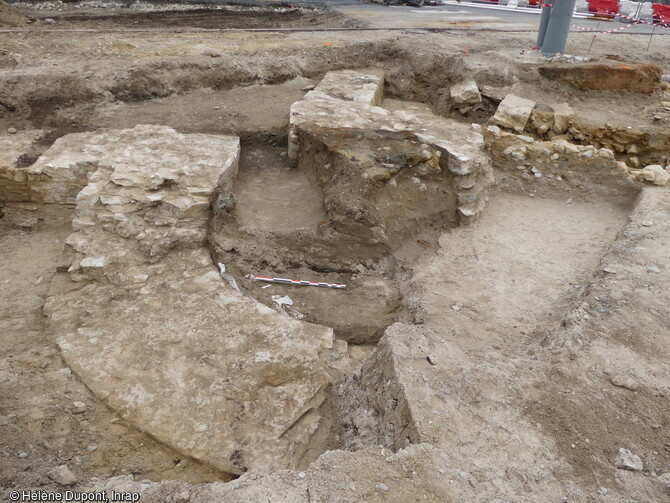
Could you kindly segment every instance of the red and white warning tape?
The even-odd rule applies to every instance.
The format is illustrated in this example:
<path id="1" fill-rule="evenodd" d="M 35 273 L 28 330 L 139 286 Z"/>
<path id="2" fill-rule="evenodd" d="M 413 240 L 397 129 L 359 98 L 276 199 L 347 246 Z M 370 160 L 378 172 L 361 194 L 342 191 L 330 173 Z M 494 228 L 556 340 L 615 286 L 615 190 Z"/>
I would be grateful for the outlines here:
<path id="1" fill-rule="evenodd" d="M 665 28 L 669 28 L 670 30 L 670 24 L 656 22 L 656 23 L 640 19 L 636 19 L 625 15 L 618 14 L 614 14 L 615 17 L 617 17 L 629 20 L 637 23 L 641 23 L 654 26 L 659 26 Z"/>
<path id="2" fill-rule="evenodd" d="M 614 18 L 615 17 L 621 18 L 640 23 L 649 24 L 653 24 L 646 21 L 640 19 L 636 19 L 625 15 L 620 14 L 616 13 L 618 14 L 613 14 Z"/>
<path id="3" fill-rule="evenodd" d="M 587 27 L 583 27 L 576 25 L 572 24 L 571 27 L 579 30 L 586 31 L 594 31 L 600 33 L 602 33 L 599 29 Z"/>
<path id="4" fill-rule="evenodd" d="M 583 27 L 575 25 L 570 25 L 574 28 L 585 31 L 594 32 L 594 37 L 604 34 L 608 34 L 620 31 L 635 25 L 639 23 L 634 22 L 633 23 L 625 25 L 621 27 L 611 30 L 605 31 L 601 31 L 595 28 Z"/>
<path id="5" fill-rule="evenodd" d="M 249 275 L 250 278 L 260 281 L 272 283 L 279 283 L 296 285 L 307 286 L 312 286 L 328 288 L 341 289 L 346 289 L 346 284 L 341 284 L 322 282 L 317 282 L 302 280 L 295 280 L 283 278 L 271 277 L 265 277 L 259 276 Z"/>

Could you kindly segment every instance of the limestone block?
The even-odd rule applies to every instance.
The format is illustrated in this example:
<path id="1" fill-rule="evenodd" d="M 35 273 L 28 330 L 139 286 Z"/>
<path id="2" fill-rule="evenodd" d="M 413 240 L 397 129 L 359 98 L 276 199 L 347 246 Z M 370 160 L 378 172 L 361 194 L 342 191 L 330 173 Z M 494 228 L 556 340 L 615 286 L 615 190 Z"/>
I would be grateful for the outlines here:
<path id="1" fill-rule="evenodd" d="M 451 101 L 456 105 L 464 105 L 480 103 L 482 100 L 480 92 L 476 82 L 471 78 L 451 87 L 450 94 Z"/>
<path id="2" fill-rule="evenodd" d="M 76 133 L 59 138 L 26 172 L 31 191 L 33 201 L 47 203 L 74 204 L 77 193 L 87 184 L 88 174 L 96 169 L 95 163 L 99 153 L 99 135 L 95 133 Z"/>
<path id="3" fill-rule="evenodd" d="M 44 131 L 38 130 L 29 130 L 5 136 L 0 136 L 0 203 L 7 202 L 26 202 L 31 200 L 30 191 L 26 174 L 27 170 L 27 166 L 22 166 L 21 160 L 28 156 L 35 142 L 44 135 Z"/>
<path id="4" fill-rule="evenodd" d="M 47 476 L 55 482 L 63 486 L 71 486 L 77 483 L 77 478 L 75 474 L 70 470 L 68 466 L 64 464 L 57 467 L 47 472 Z"/>
<path id="5" fill-rule="evenodd" d="M 638 176 L 642 180 L 653 183 L 655 185 L 662 186 L 667 186 L 670 182 L 670 173 L 661 166 L 659 165 L 649 165 L 640 171 Z"/>
<path id="6" fill-rule="evenodd" d="M 176 166 L 187 159 L 180 149 L 195 152 L 206 149 L 217 143 L 208 140 L 212 136 L 204 135 L 191 135 L 187 138 L 172 129 L 160 126 L 139 125 L 133 129 L 71 134 L 58 139 L 26 172 L 35 199 L 42 202 L 74 204 L 77 194 L 88 182 L 88 176 L 98 169 L 99 165 L 108 166 L 112 164 L 116 167 L 112 181 L 115 185 L 133 184 L 140 181 L 147 187 L 139 187 L 140 192 L 149 189 L 155 191 L 153 201 L 162 201 L 161 185 L 170 186 L 175 170 L 184 169 L 194 177 L 207 166 L 191 157 L 190 163 L 179 168 L 166 169 L 155 171 L 148 164 L 156 165 L 168 160 Z M 159 145 L 166 141 L 166 137 L 172 138 L 174 149 L 160 152 Z M 144 170 L 152 173 L 153 180 L 141 181 Z M 164 201 L 177 207 L 184 203 L 177 198 Z M 195 142 L 188 146 L 189 141 Z M 192 188 L 197 194 L 197 188 Z"/>
<path id="7" fill-rule="evenodd" d="M 480 90 L 482 96 L 484 96 L 497 103 L 500 103 L 509 93 L 512 87 L 496 87 L 483 85 Z"/>
<path id="8" fill-rule="evenodd" d="M 529 100 L 510 94 L 505 97 L 505 98 L 500 104 L 492 120 L 502 126 L 513 129 L 518 132 L 523 131 L 532 112 L 536 105 L 534 101 Z"/>
<path id="9" fill-rule="evenodd" d="M 390 179 L 393 175 L 399 171 L 399 169 L 391 169 L 383 167 L 375 167 L 368 168 L 365 172 L 369 179 L 373 181 L 385 181 Z"/>
<path id="10" fill-rule="evenodd" d="M 552 127 L 552 131 L 557 134 L 565 134 L 568 130 L 570 126 L 570 122 L 574 119 L 574 112 L 570 106 L 566 103 L 552 105 L 551 107 L 554 113 L 554 119 Z"/>
<path id="11" fill-rule="evenodd" d="M 368 71 L 346 70 L 328 72 L 316 87 L 306 95 L 305 99 L 316 99 L 321 98 L 326 95 L 339 100 L 363 103 L 369 105 L 379 105 L 383 93 L 384 79 L 384 70 L 373 69 Z"/>

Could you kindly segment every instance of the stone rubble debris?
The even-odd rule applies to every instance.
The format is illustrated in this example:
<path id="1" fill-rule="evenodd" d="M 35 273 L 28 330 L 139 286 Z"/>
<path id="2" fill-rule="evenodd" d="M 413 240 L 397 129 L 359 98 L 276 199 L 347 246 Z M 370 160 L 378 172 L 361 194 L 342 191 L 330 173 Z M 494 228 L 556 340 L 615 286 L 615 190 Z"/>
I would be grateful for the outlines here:
<path id="1" fill-rule="evenodd" d="M 632 171 L 639 179 L 653 184 L 659 186 L 665 186 L 670 184 L 670 172 L 662 167 L 661 165 L 649 165 L 639 171 Z"/>
<path id="2" fill-rule="evenodd" d="M 284 306 L 291 306 L 293 305 L 293 301 L 290 297 L 286 296 L 273 295 L 271 298 L 280 308 Z"/>
<path id="3" fill-rule="evenodd" d="M 630 450 L 624 448 L 620 448 L 617 453 L 615 461 L 615 466 L 620 469 L 632 471 L 640 471 L 644 469 L 643 463 L 640 457 L 636 455 L 632 454 Z"/>
<path id="4" fill-rule="evenodd" d="M 614 386 L 621 387 L 627 389 L 631 391 L 636 391 L 639 387 L 638 382 L 632 377 L 627 376 L 623 375 L 615 374 L 610 376 L 610 381 Z"/>
<path id="5" fill-rule="evenodd" d="M 71 486 L 76 484 L 78 480 L 76 475 L 72 472 L 68 466 L 64 464 L 50 470 L 47 474 L 48 477 L 58 484 L 64 486 Z"/>

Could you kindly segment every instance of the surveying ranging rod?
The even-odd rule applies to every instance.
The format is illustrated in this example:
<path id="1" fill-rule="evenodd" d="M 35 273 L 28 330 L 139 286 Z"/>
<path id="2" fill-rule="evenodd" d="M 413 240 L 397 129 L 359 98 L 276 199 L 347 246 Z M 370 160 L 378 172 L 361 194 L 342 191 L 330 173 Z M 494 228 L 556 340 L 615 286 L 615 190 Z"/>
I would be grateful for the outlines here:
<path id="1" fill-rule="evenodd" d="M 341 284 L 322 282 L 317 282 L 302 280 L 295 280 L 282 278 L 272 277 L 266 277 L 250 275 L 248 277 L 255 280 L 272 283 L 277 283 L 297 285 L 308 286 L 312 286 L 328 288 L 341 289 L 346 289 L 346 284 Z"/>

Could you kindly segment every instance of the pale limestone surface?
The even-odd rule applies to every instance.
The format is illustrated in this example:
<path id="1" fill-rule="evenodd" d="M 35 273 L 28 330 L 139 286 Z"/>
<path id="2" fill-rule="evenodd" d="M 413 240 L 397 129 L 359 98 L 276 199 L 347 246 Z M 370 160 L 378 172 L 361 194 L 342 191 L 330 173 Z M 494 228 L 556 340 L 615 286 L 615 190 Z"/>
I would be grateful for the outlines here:
<path id="1" fill-rule="evenodd" d="M 574 112 L 568 103 L 561 103 L 559 104 L 550 105 L 553 112 L 553 118 L 552 131 L 557 134 L 563 134 L 567 132 L 570 126 L 571 121 L 574 121 L 575 117 Z"/>
<path id="2" fill-rule="evenodd" d="M 217 191 L 231 185 L 237 173 L 237 155 L 240 143 L 235 140 L 207 135 L 182 135 L 169 128 L 154 126 L 139 126 L 131 130 L 122 130 L 79 139 L 86 142 L 87 155 L 91 155 L 96 171 L 91 176 L 88 184 L 76 197 L 77 209 L 73 225 L 74 230 L 99 227 L 123 238 L 135 240 L 140 249 L 152 257 L 160 256 L 172 247 L 204 243 L 210 212 L 210 204 Z M 61 157 L 68 157 L 65 151 Z"/>
<path id="3" fill-rule="evenodd" d="M 25 171 L 30 184 L 31 200 L 47 203 L 74 204 L 75 197 L 86 184 L 88 174 L 96 169 L 96 162 L 101 154 L 101 147 L 100 143 L 104 137 L 97 133 L 76 133 L 59 138 L 35 163 Z"/>
<path id="4" fill-rule="evenodd" d="M 499 105 L 493 118 L 494 122 L 502 126 L 513 129 L 518 132 L 522 132 L 536 105 L 534 101 L 528 100 L 509 93 Z"/>
<path id="5" fill-rule="evenodd" d="M 450 94 L 451 101 L 456 105 L 464 105 L 481 103 L 482 99 L 477 83 L 473 79 L 469 79 L 462 82 L 451 87 Z"/>
<path id="6" fill-rule="evenodd" d="M 33 144 L 44 135 L 44 131 L 40 130 L 27 130 L 15 134 L 0 136 L 0 203 L 15 202 L 25 202 L 30 200 L 27 169 L 18 165 L 20 159 L 29 152 Z"/>
<path id="7" fill-rule="evenodd" d="M 371 69 L 369 70 L 347 70 L 328 72 L 315 88 L 315 89 L 306 95 L 305 99 L 318 99 L 324 95 L 344 101 L 350 101 L 373 105 L 379 105 L 383 94 L 384 75 L 384 71 L 379 69 Z"/>
<path id="8" fill-rule="evenodd" d="M 131 423 L 181 452 L 233 473 L 241 473 L 249 469 L 262 472 L 278 468 L 296 467 L 320 418 L 318 414 L 309 411 L 321 405 L 330 376 L 323 361 L 333 344 L 332 330 L 294 320 L 258 303 L 234 290 L 222 280 L 212 265 L 208 252 L 203 249 L 176 251 L 156 265 L 132 268 L 133 281 L 124 287 L 91 283 L 67 294 L 57 287 L 70 288 L 71 284 L 56 284 L 48 304 L 51 328 L 66 360 L 73 370 L 99 397 Z"/>
<path id="9" fill-rule="evenodd" d="M 228 190 L 236 174 L 239 145 L 238 138 L 201 135 L 182 135 L 167 127 L 139 126 L 135 129 L 98 133 L 95 138 L 96 170 L 91 172 L 88 185 L 78 194 L 73 234 L 67 240 L 65 263 L 69 273 L 56 276 L 45 306 L 49 327 L 69 365 L 88 387 L 129 422 L 180 452 L 233 473 L 296 467 L 308 448 L 308 444 L 322 417 L 317 413 L 333 374 L 325 362 L 335 358 L 332 329 L 300 322 L 264 306 L 229 286 L 219 275 L 204 244 L 212 202 L 220 191 Z M 65 138 L 72 148 L 79 140 L 91 145 L 91 137 Z"/>
<path id="10" fill-rule="evenodd" d="M 98 165 L 106 166 L 113 162 L 116 168 L 112 181 L 116 184 L 124 185 L 123 178 L 141 175 L 144 165 L 155 157 L 155 151 L 164 148 L 165 142 L 172 141 L 186 145 L 184 137 L 175 131 L 161 126 L 138 126 L 130 133 L 126 130 L 118 130 L 70 134 L 60 138 L 32 165 L 26 171 L 30 183 L 33 200 L 48 203 L 73 204 L 78 193 L 87 183 L 89 175 L 98 169 Z M 209 163 L 210 167 L 217 163 L 212 160 L 199 160 L 197 154 L 218 147 L 214 137 L 206 135 L 193 135 L 190 139 L 192 143 L 190 152 L 182 154 L 179 150 L 162 154 L 166 161 L 170 161 L 173 165 L 156 171 L 147 188 L 151 190 L 159 190 L 159 184 L 171 179 L 172 173 L 179 167 L 193 171 L 197 177 L 197 171 L 206 168 L 205 163 Z M 179 207 L 180 203 L 175 199 L 167 202 Z"/>

